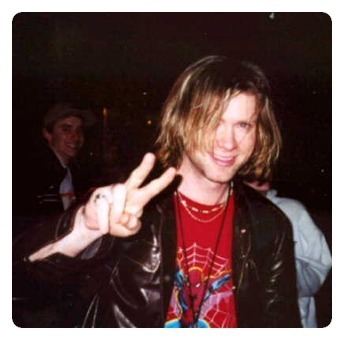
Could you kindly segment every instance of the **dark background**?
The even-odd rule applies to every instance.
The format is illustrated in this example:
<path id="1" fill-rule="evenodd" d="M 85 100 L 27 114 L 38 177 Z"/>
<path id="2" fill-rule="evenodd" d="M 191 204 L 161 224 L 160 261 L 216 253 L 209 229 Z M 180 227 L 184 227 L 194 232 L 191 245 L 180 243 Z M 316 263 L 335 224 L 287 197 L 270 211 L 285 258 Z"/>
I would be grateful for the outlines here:
<path id="1" fill-rule="evenodd" d="M 117 165 L 128 169 L 136 164 L 146 150 L 151 148 L 154 138 L 160 109 L 174 80 L 187 65 L 206 55 L 217 54 L 239 57 L 258 63 L 266 72 L 271 81 L 276 112 L 283 136 L 284 146 L 280 161 L 274 177 L 276 187 L 281 194 L 301 200 L 309 209 L 331 246 L 331 102 L 332 42 L 330 17 L 323 13 L 20 13 L 13 18 L 13 180 L 26 174 L 20 165 L 21 156 L 33 152 L 40 139 L 41 117 L 54 102 L 63 100 L 72 101 L 81 107 L 90 107 L 100 119 L 88 134 L 88 139 L 83 154 L 84 160 L 102 168 L 107 167 L 109 179 L 116 171 Z M 327 282 L 318 300 L 321 325 L 329 324 L 330 315 L 330 283 Z M 109 116 L 105 128 L 102 113 L 103 108 L 108 108 Z"/>

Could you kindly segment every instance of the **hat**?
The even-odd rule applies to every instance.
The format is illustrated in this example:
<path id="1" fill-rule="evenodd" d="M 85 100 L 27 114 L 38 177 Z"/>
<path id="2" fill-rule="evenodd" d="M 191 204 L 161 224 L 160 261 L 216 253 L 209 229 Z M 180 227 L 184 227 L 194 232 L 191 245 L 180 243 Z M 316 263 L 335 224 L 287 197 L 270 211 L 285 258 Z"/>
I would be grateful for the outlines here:
<path id="1" fill-rule="evenodd" d="M 83 121 L 85 127 L 89 127 L 95 123 L 96 119 L 92 111 L 79 109 L 73 106 L 69 103 L 59 103 L 51 107 L 48 111 L 44 117 L 43 122 L 43 126 L 46 127 L 53 125 L 57 120 L 70 116 L 75 116 L 80 117 Z"/>

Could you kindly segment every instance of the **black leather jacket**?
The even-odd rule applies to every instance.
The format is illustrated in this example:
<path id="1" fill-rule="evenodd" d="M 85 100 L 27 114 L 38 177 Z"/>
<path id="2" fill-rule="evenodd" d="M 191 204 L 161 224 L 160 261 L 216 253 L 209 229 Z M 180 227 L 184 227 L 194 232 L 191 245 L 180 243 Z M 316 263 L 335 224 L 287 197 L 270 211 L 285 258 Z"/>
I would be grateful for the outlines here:
<path id="1" fill-rule="evenodd" d="M 163 327 L 172 290 L 175 270 L 176 238 L 174 205 L 170 195 L 147 206 L 142 218 L 143 226 L 140 232 L 132 237 L 121 239 L 106 236 L 96 242 L 75 258 L 69 258 L 60 254 L 53 255 L 42 261 L 30 263 L 25 259 L 32 251 L 66 234 L 76 212 L 70 211 L 48 226 L 41 225 L 35 236 L 25 236 L 14 248 L 16 257 L 14 274 L 20 279 L 24 274 L 26 282 L 31 281 L 32 291 L 47 291 L 47 286 L 57 291 L 64 287 L 72 287 L 77 298 L 71 303 L 72 315 L 70 326 L 93 327 Z M 235 222 L 233 260 L 233 269 L 238 327 L 301 327 L 298 310 L 293 239 L 290 223 L 281 211 L 261 195 L 237 182 L 234 189 L 235 205 Z"/>

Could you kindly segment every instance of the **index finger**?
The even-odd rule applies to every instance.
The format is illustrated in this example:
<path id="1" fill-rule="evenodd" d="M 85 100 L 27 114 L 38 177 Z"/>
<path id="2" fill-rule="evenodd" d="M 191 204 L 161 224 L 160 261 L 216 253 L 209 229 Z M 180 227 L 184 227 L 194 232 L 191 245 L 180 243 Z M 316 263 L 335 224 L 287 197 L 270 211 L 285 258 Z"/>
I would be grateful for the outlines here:
<path id="1" fill-rule="evenodd" d="M 176 175 L 176 169 L 172 167 L 168 169 L 161 175 L 161 176 L 153 180 L 145 186 L 142 188 L 140 190 L 141 201 L 142 207 L 146 205 L 151 199 L 157 195 L 163 190 L 172 182 Z"/>
<path id="2" fill-rule="evenodd" d="M 150 153 L 146 153 L 138 167 L 134 169 L 125 183 L 126 186 L 128 191 L 134 188 L 138 188 L 144 181 L 154 166 L 155 158 L 154 154 Z"/>

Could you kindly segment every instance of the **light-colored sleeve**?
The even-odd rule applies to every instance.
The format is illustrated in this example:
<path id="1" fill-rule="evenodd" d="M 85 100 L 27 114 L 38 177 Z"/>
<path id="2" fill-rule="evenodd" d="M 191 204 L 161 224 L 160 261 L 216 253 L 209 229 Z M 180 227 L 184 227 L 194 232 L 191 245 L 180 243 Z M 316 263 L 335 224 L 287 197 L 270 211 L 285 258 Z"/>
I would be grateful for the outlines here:
<path id="1" fill-rule="evenodd" d="M 279 202 L 278 206 L 282 209 L 289 218 L 292 223 L 295 243 L 295 252 L 297 276 L 297 281 L 299 297 L 310 297 L 315 295 L 325 280 L 331 267 L 331 254 L 325 238 L 322 232 L 316 225 L 304 206 L 298 201 L 289 199 L 285 199 L 285 202 Z"/>

